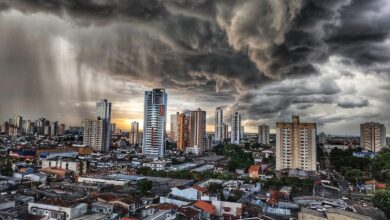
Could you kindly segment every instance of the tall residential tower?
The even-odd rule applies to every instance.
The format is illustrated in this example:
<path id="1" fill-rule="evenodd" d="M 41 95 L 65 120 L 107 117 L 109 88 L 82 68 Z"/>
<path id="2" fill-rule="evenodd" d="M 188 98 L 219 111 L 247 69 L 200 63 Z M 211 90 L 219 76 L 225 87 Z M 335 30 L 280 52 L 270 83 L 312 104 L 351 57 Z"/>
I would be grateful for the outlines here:
<path id="1" fill-rule="evenodd" d="M 223 111 L 222 107 L 217 107 L 215 113 L 215 140 L 218 141 L 224 141 L 223 134 Z"/>
<path id="2" fill-rule="evenodd" d="M 269 138 L 270 134 L 270 127 L 268 125 L 264 124 L 263 125 L 259 125 L 258 128 L 258 143 L 261 144 L 269 144 L 270 142 Z"/>
<path id="3" fill-rule="evenodd" d="M 377 123 L 373 122 L 367 122 L 365 123 L 360 125 L 360 145 L 366 150 L 372 151 L 375 152 L 379 152 L 382 148 L 386 146 L 386 129 L 384 125 L 384 124 Z"/>
<path id="4" fill-rule="evenodd" d="M 111 102 L 107 102 L 109 101 L 106 99 L 102 99 L 101 101 L 96 103 L 97 116 L 98 120 L 99 118 L 104 121 L 103 126 L 103 147 L 102 151 L 107 152 L 108 152 L 110 147 L 111 129 Z"/>
<path id="5" fill-rule="evenodd" d="M 276 170 L 287 169 L 285 168 L 294 169 L 300 169 L 310 171 L 315 171 L 316 169 L 317 158 L 316 157 L 316 123 L 300 123 L 298 116 L 292 116 L 292 123 L 284 123 L 280 122 L 276 123 Z"/>
<path id="6" fill-rule="evenodd" d="M 151 91 L 145 91 L 144 110 L 144 115 L 143 144 L 142 149 L 143 154 L 148 157 L 155 158 L 160 158 L 164 157 L 165 149 L 166 126 L 167 104 L 167 95 L 164 89 L 154 89 Z"/>
<path id="7" fill-rule="evenodd" d="M 232 118 L 231 131 L 231 143 L 239 145 L 240 144 L 241 134 L 241 115 L 236 112 L 230 117 Z"/>

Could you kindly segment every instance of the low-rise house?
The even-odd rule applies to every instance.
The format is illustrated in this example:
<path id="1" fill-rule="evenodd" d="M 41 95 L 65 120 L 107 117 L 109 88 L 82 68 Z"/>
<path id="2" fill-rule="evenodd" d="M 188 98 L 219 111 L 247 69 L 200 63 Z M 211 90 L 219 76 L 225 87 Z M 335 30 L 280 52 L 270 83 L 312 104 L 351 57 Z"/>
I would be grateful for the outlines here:
<path id="1" fill-rule="evenodd" d="M 202 219 L 209 219 L 214 215 L 216 211 L 214 206 L 210 203 L 205 201 L 199 200 L 192 205 L 195 207 L 202 210 Z"/>
<path id="2" fill-rule="evenodd" d="M 142 219 L 158 220 L 167 219 L 175 219 L 176 217 L 176 209 L 177 211 L 179 207 L 175 205 L 166 203 L 158 203 L 160 204 L 156 204 L 147 206 L 142 210 L 141 215 Z"/>
<path id="3" fill-rule="evenodd" d="M 258 179 L 261 173 L 262 169 L 260 164 L 255 164 L 257 165 L 251 165 L 248 170 L 248 174 L 250 178 L 254 179 Z"/>
<path id="4" fill-rule="evenodd" d="M 191 206 L 189 207 L 183 207 L 179 208 L 177 212 L 178 218 L 178 219 L 195 220 L 201 220 L 202 218 L 202 210 L 199 209 Z"/>
<path id="5" fill-rule="evenodd" d="M 97 202 L 92 203 L 91 208 L 92 212 L 94 213 L 109 214 L 113 213 L 114 206 L 115 205 L 110 203 L 97 201 Z"/>
<path id="6" fill-rule="evenodd" d="M 155 161 L 148 162 L 144 162 L 142 166 L 144 167 L 148 167 L 152 169 L 153 170 L 161 171 L 162 170 L 168 170 L 171 165 L 171 163 L 170 161 L 160 160 L 153 160 Z"/>
<path id="7" fill-rule="evenodd" d="M 114 205 L 115 206 L 121 207 L 127 210 L 129 214 L 134 214 L 139 212 L 144 206 L 144 205 L 141 199 L 137 197 L 129 196 L 116 196 L 112 194 L 106 193 L 108 194 L 103 194 L 98 196 L 98 201 L 109 203 Z"/>
<path id="8" fill-rule="evenodd" d="M 241 203 L 232 202 L 220 201 L 212 201 L 212 204 L 215 208 L 215 216 L 220 217 L 229 217 L 232 219 L 238 219 L 242 217 L 243 213 L 243 204 Z"/>
<path id="9" fill-rule="evenodd" d="M 34 202 L 28 203 L 28 213 L 38 216 L 46 216 L 48 219 L 67 220 L 76 218 L 86 214 L 87 212 L 87 203 L 71 202 L 59 200 L 52 200 L 46 199 L 38 202 Z"/>

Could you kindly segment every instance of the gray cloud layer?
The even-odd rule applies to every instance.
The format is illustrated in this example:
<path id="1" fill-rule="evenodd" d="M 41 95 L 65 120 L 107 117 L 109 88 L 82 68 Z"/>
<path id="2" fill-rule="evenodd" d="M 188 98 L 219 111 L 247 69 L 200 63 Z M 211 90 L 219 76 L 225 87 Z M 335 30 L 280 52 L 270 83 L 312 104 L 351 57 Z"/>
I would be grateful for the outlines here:
<path id="1" fill-rule="evenodd" d="M 11 111 L 23 111 L 51 115 L 56 112 L 55 118 L 67 114 L 72 108 L 73 122 L 91 114 L 92 103 L 103 96 L 122 103 L 136 95 L 142 96 L 136 85 L 144 87 L 165 86 L 179 102 L 190 101 L 207 104 L 206 108 L 212 109 L 217 106 L 228 104 L 231 110 L 239 110 L 245 113 L 248 125 L 253 125 L 261 121 L 272 121 L 288 116 L 293 112 L 308 114 L 309 119 L 333 122 L 348 118 L 344 112 L 353 109 L 372 115 L 372 119 L 379 119 L 377 114 L 363 111 L 371 106 L 378 108 L 386 103 L 386 98 L 371 102 L 369 94 L 359 94 L 360 88 L 340 85 L 340 80 L 354 82 L 354 75 L 361 73 L 374 75 L 377 80 L 388 81 L 389 33 L 390 5 L 384 0 L 295 0 L 291 1 L 277 0 L 141 0 L 0 0 L 0 58 L 1 94 L 0 101 L 11 103 L 8 107 L 0 107 L 1 117 L 8 117 Z M 74 67 L 62 66 L 69 58 L 59 52 L 58 41 L 68 42 L 75 57 Z M 342 57 L 336 61 L 345 68 L 342 72 L 326 75 L 326 66 L 331 66 L 329 57 Z M 333 113 L 337 119 L 321 116 L 323 105 L 340 110 Z M 387 94 L 389 90 L 384 84 L 380 92 Z M 352 72 L 348 67 L 357 67 Z"/>

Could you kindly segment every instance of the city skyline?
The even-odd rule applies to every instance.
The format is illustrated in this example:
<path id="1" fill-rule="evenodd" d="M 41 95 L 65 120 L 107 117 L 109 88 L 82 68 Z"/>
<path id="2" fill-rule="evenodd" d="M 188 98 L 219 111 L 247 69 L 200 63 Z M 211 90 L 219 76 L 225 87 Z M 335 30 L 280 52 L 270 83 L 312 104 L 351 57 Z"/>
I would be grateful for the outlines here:
<path id="1" fill-rule="evenodd" d="M 214 132 L 215 107 L 224 106 L 224 118 L 228 119 L 233 112 L 240 112 L 245 131 L 256 134 L 258 124 L 269 124 L 273 133 L 277 121 L 288 121 L 293 114 L 300 115 L 304 120 L 324 124 L 326 133 L 359 136 L 361 123 L 370 121 L 383 123 L 386 127 L 390 127 L 389 98 L 390 86 L 389 73 L 389 35 L 390 4 L 384 0 L 362 1 L 332 0 L 324 4 L 319 1 L 246 1 L 242 4 L 226 3 L 222 1 L 190 1 L 186 4 L 174 1 L 161 2 L 105 1 L 100 5 L 90 0 L 81 7 L 67 1 L 36 2 L 0 0 L 0 32 L 4 34 L 0 42 L 0 63 L 1 67 L 0 98 L 0 120 L 5 121 L 20 113 L 24 118 L 37 119 L 43 116 L 70 125 L 80 125 L 84 118 L 94 118 L 96 101 L 107 98 L 113 105 L 111 122 L 116 123 L 118 128 L 129 130 L 132 121 L 138 121 L 142 128 L 143 110 L 143 92 L 155 88 L 165 88 L 169 96 L 167 115 L 187 109 L 201 109 L 207 112 L 207 132 Z M 262 8 L 269 8 L 269 13 L 262 13 Z"/>

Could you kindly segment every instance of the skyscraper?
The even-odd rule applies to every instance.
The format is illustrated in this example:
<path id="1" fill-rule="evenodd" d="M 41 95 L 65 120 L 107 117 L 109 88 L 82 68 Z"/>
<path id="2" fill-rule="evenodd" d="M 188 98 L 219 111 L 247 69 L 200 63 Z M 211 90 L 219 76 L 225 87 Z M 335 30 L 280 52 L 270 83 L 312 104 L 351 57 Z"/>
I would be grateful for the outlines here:
<path id="1" fill-rule="evenodd" d="M 58 135 L 64 135 L 65 133 L 65 124 L 60 124 L 59 126 Z"/>
<path id="2" fill-rule="evenodd" d="M 279 170 L 287 168 L 294 169 L 301 169 L 309 171 L 315 171 L 316 169 L 317 158 L 316 157 L 316 123 L 300 123 L 298 116 L 292 116 L 292 123 L 284 123 L 280 122 L 276 123 L 276 170 Z"/>
<path id="3" fill-rule="evenodd" d="M 191 111 L 190 113 L 189 130 L 190 138 L 189 143 L 190 147 L 198 146 L 199 147 L 204 147 L 204 143 L 206 138 L 206 112 L 201 110 L 199 107 L 196 111 Z"/>
<path id="4" fill-rule="evenodd" d="M 189 147 L 189 115 L 187 115 L 184 113 L 180 113 L 177 118 L 178 133 L 178 137 L 177 146 L 178 150 L 185 151 L 185 149 L 188 145 Z"/>
<path id="5" fill-rule="evenodd" d="M 269 141 L 270 127 L 268 125 L 264 124 L 263 125 L 259 125 L 258 128 L 258 143 L 261 144 L 268 144 L 271 142 Z"/>
<path id="6" fill-rule="evenodd" d="M 134 145 L 139 144 L 139 123 L 137 121 L 133 121 L 131 124 L 131 127 L 129 135 L 129 140 L 130 144 Z"/>
<path id="7" fill-rule="evenodd" d="M 50 131 L 50 135 L 53 136 L 57 136 L 58 134 L 58 121 L 54 121 L 56 122 L 52 122 Z"/>
<path id="8" fill-rule="evenodd" d="M 151 91 L 145 91 L 144 110 L 144 126 L 143 133 L 144 131 L 143 140 L 143 154 L 149 157 L 156 158 L 160 157 L 164 157 L 165 149 L 166 123 L 167 99 L 167 95 L 164 89 L 154 89 Z"/>
<path id="9" fill-rule="evenodd" d="M 382 148 L 386 146 L 386 129 L 384 125 L 384 124 L 377 123 L 373 122 L 367 122 L 365 123 L 360 125 L 360 145 L 366 150 L 372 151 L 375 152 L 379 152 Z"/>
<path id="10" fill-rule="evenodd" d="M 18 115 L 15 117 L 14 124 L 15 122 L 14 126 L 19 129 L 22 128 L 23 118 L 22 116 Z"/>
<path id="11" fill-rule="evenodd" d="M 84 120 L 83 144 L 91 147 L 96 151 L 104 151 L 106 150 L 104 144 L 104 132 L 105 124 L 104 126 L 105 121 L 104 120 L 99 118 L 100 119 L 95 120 L 91 120 L 87 119 Z"/>
<path id="12" fill-rule="evenodd" d="M 16 128 L 16 132 L 19 136 L 20 133 L 21 135 L 23 131 L 22 127 L 23 129 L 23 117 L 19 115 L 18 115 L 15 117 L 14 124 L 15 122 L 14 127 Z"/>
<path id="13" fill-rule="evenodd" d="M 102 99 L 101 101 L 96 103 L 97 114 L 97 118 L 99 118 L 103 120 L 104 121 L 103 126 L 103 150 L 101 151 L 108 152 L 110 147 L 111 129 L 111 102 L 107 102 L 109 101 L 106 99 Z"/>
<path id="14" fill-rule="evenodd" d="M 171 118 L 170 131 L 170 140 L 173 141 L 177 142 L 178 140 L 178 122 L 179 112 L 178 112 L 174 114 L 171 114 Z"/>
<path id="15" fill-rule="evenodd" d="M 222 107 L 217 107 L 215 113 L 215 140 L 218 141 L 222 141 L 224 140 L 223 135 L 223 111 Z"/>
<path id="16" fill-rule="evenodd" d="M 231 133 L 231 143 L 239 145 L 240 144 L 241 132 L 241 115 L 236 112 L 230 117 L 232 118 Z"/>
<path id="17" fill-rule="evenodd" d="M 224 141 L 229 138 L 229 134 L 228 125 L 224 123 L 222 123 L 222 136 L 221 140 L 222 139 L 221 141 Z"/>
<path id="18" fill-rule="evenodd" d="M 243 140 L 244 138 L 244 134 L 245 130 L 244 132 L 244 126 L 241 126 L 240 129 L 240 140 Z"/>

